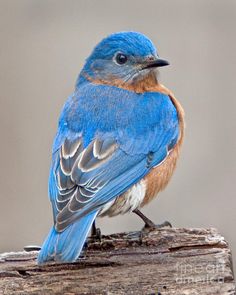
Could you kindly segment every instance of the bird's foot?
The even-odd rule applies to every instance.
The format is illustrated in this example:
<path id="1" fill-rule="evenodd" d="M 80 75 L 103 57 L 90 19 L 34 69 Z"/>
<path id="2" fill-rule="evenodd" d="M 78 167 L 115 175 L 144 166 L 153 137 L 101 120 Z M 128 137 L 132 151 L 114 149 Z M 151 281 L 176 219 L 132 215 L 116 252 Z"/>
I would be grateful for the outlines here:
<path id="1" fill-rule="evenodd" d="M 102 235 L 101 232 L 100 228 L 97 228 L 95 224 L 95 220 L 92 226 L 90 239 L 92 239 L 90 240 L 94 242 L 98 241 L 101 242 Z"/>
<path id="2" fill-rule="evenodd" d="M 36 251 L 40 251 L 41 250 L 41 246 L 31 245 L 26 245 L 28 246 L 24 246 L 24 251 L 29 252 Z"/>
<path id="3" fill-rule="evenodd" d="M 101 242 L 102 235 L 101 232 L 100 228 L 96 228 L 96 233 L 91 235 L 91 239 L 94 241 L 98 241 Z"/>
<path id="4" fill-rule="evenodd" d="M 168 221 L 164 221 L 164 222 L 160 224 L 157 224 L 153 223 L 150 219 L 149 221 L 151 222 L 146 222 L 145 225 L 142 230 L 147 231 L 145 230 L 152 231 L 150 230 L 160 229 L 166 227 L 172 228 L 172 226 L 170 222 Z"/>
<path id="5" fill-rule="evenodd" d="M 166 221 L 160 224 L 156 224 L 153 222 L 148 218 L 140 211 L 137 209 L 136 208 L 133 212 L 135 213 L 144 221 L 145 225 L 142 230 L 145 231 L 149 231 L 162 228 L 165 227 L 169 227 L 171 228 L 172 226 L 170 222 L 168 221 Z"/>

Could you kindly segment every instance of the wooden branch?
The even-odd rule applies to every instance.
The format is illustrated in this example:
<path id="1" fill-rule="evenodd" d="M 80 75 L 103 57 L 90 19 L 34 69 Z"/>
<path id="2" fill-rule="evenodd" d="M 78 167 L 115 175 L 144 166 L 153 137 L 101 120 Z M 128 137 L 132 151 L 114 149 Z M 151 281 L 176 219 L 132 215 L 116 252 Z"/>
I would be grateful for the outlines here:
<path id="1" fill-rule="evenodd" d="M 70 264 L 50 264 L 39 267 L 36 263 L 37 252 L 4 253 L 0 255 L 0 294 L 6 295 L 11 294 L 17 295 L 33 294 L 38 295 L 63 294 L 67 295 L 78 294 L 117 294 L 144 294 L 155 295 L 176 294 L 180 295 L 189 294 L 197 295 L 236 294 L 232 267 L 231 254 L 226 241 L 215 229 L 163 229 L 147 233 L 137 232 L 115 234 L 108 236 L 103 236 L 101 242 L 89 242 L 85 256 L 76 263 Z"/>

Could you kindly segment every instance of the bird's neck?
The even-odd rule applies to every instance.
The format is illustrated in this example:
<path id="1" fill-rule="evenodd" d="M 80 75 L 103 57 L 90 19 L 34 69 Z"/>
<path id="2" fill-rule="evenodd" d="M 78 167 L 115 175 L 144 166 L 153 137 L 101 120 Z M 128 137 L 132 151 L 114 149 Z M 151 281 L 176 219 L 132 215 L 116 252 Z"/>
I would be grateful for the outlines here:
<path id="1" fill-rule="evenodd" d="M 101 79 L 94 79 L 85 73 L 82 74 L 84 75 L 80 75 L 77 81 L 77 87 L 87 81 L 91 82 L 98 85 L 108 85 L 113 86 L 138 93 L 151 92 L 159 92 L 167 94 L 169 94 L 169 90 L 168 90 L 158 82 L 156 75 L 154 72 L 150 72 L 149 74 L 141 78 L 136 79 L 130 83 L 126 83 L 121 80 L 117 79 L 114 79 L 112 76 L 109 80 L 109 81 Z"/>

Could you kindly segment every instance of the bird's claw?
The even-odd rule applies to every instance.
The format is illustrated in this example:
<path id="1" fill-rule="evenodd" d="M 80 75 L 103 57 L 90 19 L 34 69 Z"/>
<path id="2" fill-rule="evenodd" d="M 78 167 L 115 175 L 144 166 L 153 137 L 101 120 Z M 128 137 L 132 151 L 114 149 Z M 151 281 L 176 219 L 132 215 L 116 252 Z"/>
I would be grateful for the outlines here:
<path id="1" fill-rule="evenodd" d="M 160 229 L 166 227 L 172 228 L 172 226 L 170 222 L 168 221 L 164 221 L 163 223 L 159 224 L 155 224 L 151 221 L 146 223 L 145 224 L 145 225 L 142 230 L 145 231 L 149 230 L 147 231 L 149 231 L 157 229 Z"/>
<path id="2" fill-rule="evenodd" d="M 40 251 L 41 250 L 41 246 L 33 245 L 26 245 L 28 246 L 24 246 L 24 251 L 29 252 L 36 251 Z"/>

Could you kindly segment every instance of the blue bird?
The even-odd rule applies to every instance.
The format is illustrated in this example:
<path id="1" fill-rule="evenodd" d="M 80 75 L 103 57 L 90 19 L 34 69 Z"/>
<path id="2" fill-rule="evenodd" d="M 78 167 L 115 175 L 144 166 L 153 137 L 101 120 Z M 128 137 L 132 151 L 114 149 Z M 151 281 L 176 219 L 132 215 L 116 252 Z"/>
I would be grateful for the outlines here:
<path id="1" fill-rule="evenodd" d="M 184 134 L 184 116 L 182 107 L 172 93 L 157 81 L 157 68 L 168 65 L 167 61 L 160 58 L 153 43 L 143 34 L 135 32 L 120 32 L 112 34 L 103 40 L 96 46 L 87 60 L 77 80 L 74 92 L 67 100 L 61 112 L 57 133 L 53 144 L 51 169 L 49 179 L 49 194 L 53 212 L 54 224 L 46 239 L 38 256 L 38 264 L 53 260 L 59 262 L 73 262 L 78 259 L 90 230 L 95 228 L 95 219 L 99 216 L 113 216 L 130 212 L 134 212 L 140 216 L 149 228 L 156 225 L 140 212 L 139 208 L 151 201 L 167 184 L 175 168 Z"/>

